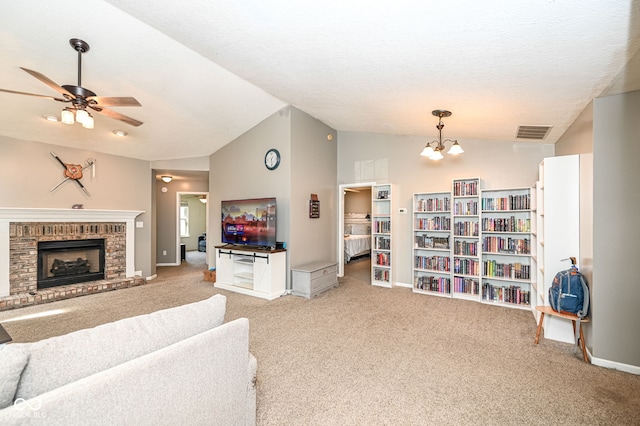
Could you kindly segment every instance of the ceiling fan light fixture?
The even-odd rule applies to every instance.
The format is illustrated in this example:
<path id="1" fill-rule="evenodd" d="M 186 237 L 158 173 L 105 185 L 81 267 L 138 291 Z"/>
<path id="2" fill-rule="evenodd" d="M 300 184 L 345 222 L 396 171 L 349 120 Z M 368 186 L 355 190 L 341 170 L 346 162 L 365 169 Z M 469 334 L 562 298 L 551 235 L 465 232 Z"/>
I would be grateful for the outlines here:
<path id="1" fill-rule="evenodd" d="M 92 114 L 87 113 L 87 116 L 82 123 L 83 128 L 92 129 L 94 128 L 94 118 L 90 115 Z"/>
<path id="2" fill-rule="evenodd" d="M 61 113 L 61 121 L 65 124 L 74 124 L 75 120 L 73 111 L 69 108 L 64 108 Z"/>
<path id="3" fill-rule="evenodd" d="M 83 109 L 78 109 L 76 112 L 75 117 L 76 121 L 82 124 L 88 119 L 89 115 L 87 111 Z"/>

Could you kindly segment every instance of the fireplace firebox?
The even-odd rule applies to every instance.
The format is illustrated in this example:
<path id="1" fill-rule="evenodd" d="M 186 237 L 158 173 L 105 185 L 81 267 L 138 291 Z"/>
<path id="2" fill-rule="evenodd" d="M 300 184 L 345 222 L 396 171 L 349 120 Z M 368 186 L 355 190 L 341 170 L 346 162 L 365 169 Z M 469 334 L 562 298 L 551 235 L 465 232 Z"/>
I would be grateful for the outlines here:
<path id="1" fill-rule="evenodd" d="M 105 239 L 84 239 L 82 240 L 66 240 L 44 241 L 38 242 L 38 276 L 37 285 L 38 289 L 105 279 Z"/>

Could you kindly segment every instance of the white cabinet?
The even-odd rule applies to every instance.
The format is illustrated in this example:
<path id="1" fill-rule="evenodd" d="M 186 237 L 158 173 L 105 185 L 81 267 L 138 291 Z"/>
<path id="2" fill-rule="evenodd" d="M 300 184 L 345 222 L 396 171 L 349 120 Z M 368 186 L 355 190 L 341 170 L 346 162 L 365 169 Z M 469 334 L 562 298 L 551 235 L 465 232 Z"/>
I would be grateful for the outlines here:
<path id="1" fill-rule="evenodd" d="M 392 218 L 393 206 L 393 187 L 389 184 L 372 186 L 372 205 L 371 222 L 372 228 L 371 232 L 372 238 L 371 262 L 372 266 L 372 276 L 371 281 L 372 285 L 387 287 L 392 287 L 394 280 L 393 259 L 393 234 L 394 222 Z"/>
<path id="2" fill-rule="evenodd" d="M 548 292 L 555 274 L 570 267 L 570 262 L 563 260 L 572 256 L 579 259 L 580 191 L 580 155 L 569 155 L 545 158 L 539 167 L 539 188 L 537 214 L 537 247 L 538 285 L 537 304 L 549 306 Z M 544 338 L 570 343 L 575 342 L 571 322 L 560 318 L 547 315 L 544 319 Z"/>
<path id="3" fill-rule="evenodd" d="M 286 290 L 286 250 L 258 250 L 254 248 L 219 246 L 216 249 L 216 280 L 215 287 L 265 299 L 272 300 L 284 294 Z"/>

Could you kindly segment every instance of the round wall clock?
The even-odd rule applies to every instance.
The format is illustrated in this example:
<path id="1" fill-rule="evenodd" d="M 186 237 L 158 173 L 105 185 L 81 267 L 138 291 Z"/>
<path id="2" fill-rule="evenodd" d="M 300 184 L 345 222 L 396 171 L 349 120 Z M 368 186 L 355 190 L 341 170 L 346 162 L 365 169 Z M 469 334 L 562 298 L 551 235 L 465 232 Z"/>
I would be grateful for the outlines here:
<path id="1" fill-rule="evenodd" d="M 269 170 L 275 170 L 279 165 L 281 159 L 279 151 L 277 149 L 271 148 L 266 152 L 264 160 L 266 168 Z"/>

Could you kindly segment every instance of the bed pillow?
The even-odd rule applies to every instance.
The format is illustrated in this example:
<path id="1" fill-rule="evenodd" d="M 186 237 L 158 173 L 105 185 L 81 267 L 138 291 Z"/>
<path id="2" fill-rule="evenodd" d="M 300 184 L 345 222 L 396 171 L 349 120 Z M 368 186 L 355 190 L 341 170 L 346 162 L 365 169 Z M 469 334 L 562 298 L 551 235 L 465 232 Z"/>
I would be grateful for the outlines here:
<path id="1" fill-rule="evenodd" d="M 352 231 L 352 225 L 348 224 L 345 224 L 344 227 L 344 235 L 351 235 Z"/>
<path id="2" fill-rule="evenodd" d="M 352 225 L 351 233 L 354 235 L 369 235 L 370 233 L 370 226 L 366 224 L 356 224 Z"/>

